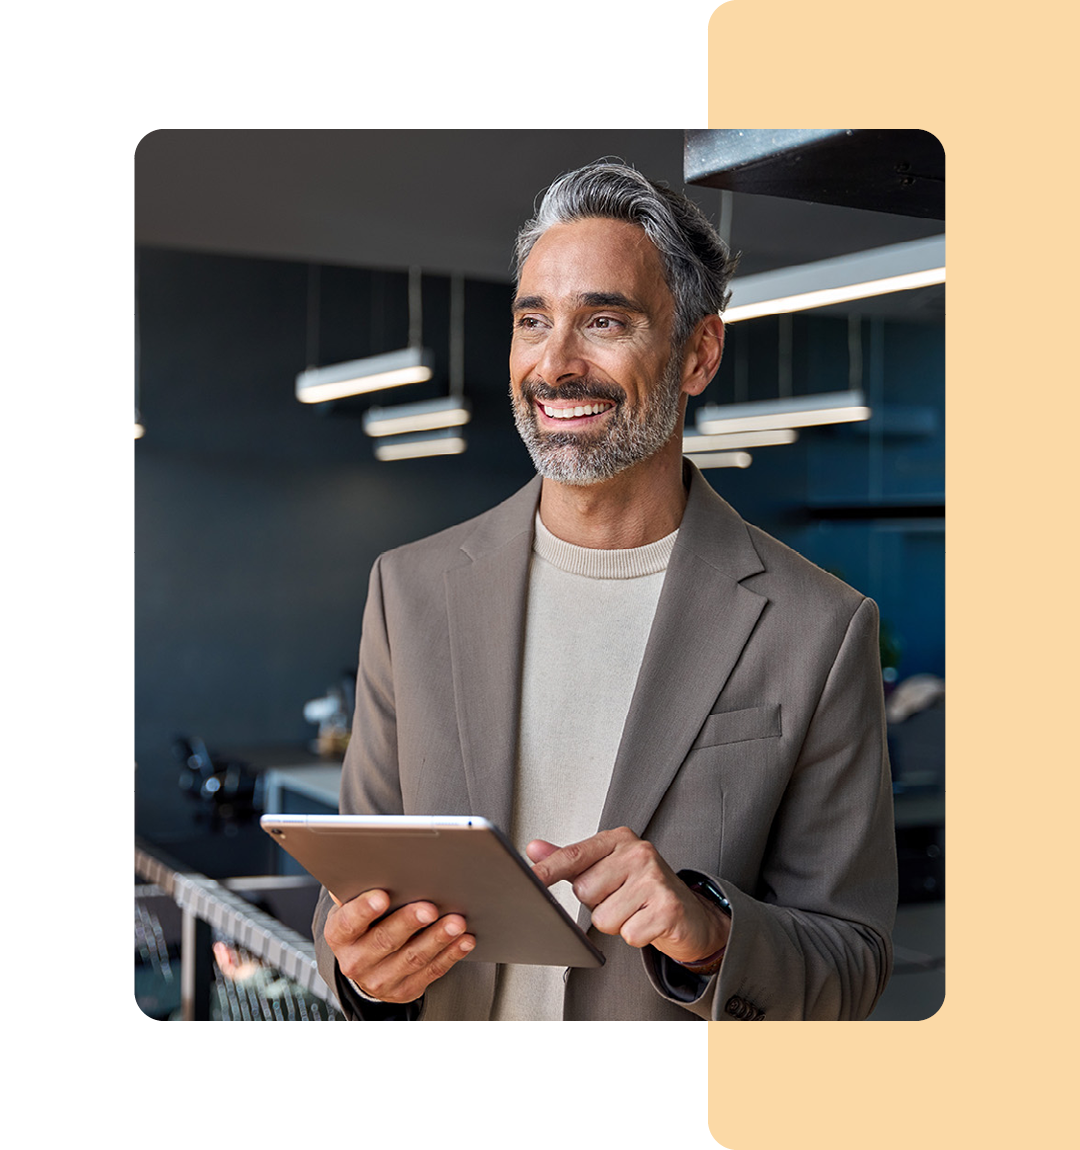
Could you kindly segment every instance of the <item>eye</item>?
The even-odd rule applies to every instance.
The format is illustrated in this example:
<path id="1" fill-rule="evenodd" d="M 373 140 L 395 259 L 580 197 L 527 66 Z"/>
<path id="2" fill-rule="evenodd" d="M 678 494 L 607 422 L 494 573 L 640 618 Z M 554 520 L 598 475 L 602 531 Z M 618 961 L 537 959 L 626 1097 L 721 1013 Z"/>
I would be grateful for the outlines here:
<path id="1" fill-rule="evenodd" d="M 519 329 L 527 331 L 535 330 L 541 326 L 541 322 L 540 318 L 534 315 L 524 314 L 515 317 L 514 322 L 514 326 Z"/>
<path id="2" fill-rule="evenodd" d="M 616 317 L 605 315 L 599 315 L 592 318 L 589 325 L 595 329 L 604 331 L 615 330 L 624 326 L 621 320 Z"/>

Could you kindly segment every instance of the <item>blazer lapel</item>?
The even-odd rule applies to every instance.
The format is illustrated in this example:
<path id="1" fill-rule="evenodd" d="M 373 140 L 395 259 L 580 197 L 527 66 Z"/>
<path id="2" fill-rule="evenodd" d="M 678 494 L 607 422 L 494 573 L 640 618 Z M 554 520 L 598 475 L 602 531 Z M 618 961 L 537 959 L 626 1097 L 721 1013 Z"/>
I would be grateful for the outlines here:
<path id="1" fill-rule="evenodd" d="M 767 599 L 741 585 L 741 580 L 764 569 L 742 520 L 713 490 L 694 467 L 689 499 L 669 565 L 622 736 L 600 824 L 603 829 L 624 825 L 641 834 L 678 770 L 751 635 Z"/>
<path id="2" fill-rule="evenodd" d="M 627 825 L 640 835 L 666 791 L 750 636 L 766 600 L 740 583 L 763 568 L 743 521 L 691 465 L 690 495 L 657 609 L 619 747 L 600 824 L 604 827 Z M 462 546 L 461 563 L 447 571 L 445 579 L 455 702 L 470 809 L 506 829 L 510 826 L 519 723 L 527 589 L 540 480 L 536 479 L 481 520 Z"/>
<path id="3" fill-rule="evenodd" d="M 533 541 L 533 519 L 539 496 L 540 479 L 536 479 L 486 517 L 462 546 L 462 563 L 448 570 L 445 577 L 453 680 L 458 726 L 471 811 L 496 823 L 503 830 L 508 832 L 512 814 L 512 793 L 518 734 L 528 573 Z"/>

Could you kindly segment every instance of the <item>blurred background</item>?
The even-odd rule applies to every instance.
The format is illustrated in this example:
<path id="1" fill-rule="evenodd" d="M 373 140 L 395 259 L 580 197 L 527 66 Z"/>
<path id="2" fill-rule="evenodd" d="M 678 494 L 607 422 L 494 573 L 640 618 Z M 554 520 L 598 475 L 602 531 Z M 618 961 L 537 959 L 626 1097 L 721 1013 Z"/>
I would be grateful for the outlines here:
<path id="1" fill-rule="evenodd" d="M 347 725 L 368 571 L 379 552 L 476 515 L 511 494 L 534 474 L 511 420 L 507 398 L 511 243 L 539 193 L 560 171 L 613 155 L 692 197 L 742 256 L 734 299 L 776 295 L 792 267 L 823 283 L 873 278 L 897 254 L 909 259 L 943 236 L 944 157 L 925 133 L 825 131 L 228 131 L 156 131 L 142 141 L 135 157 L 136 477 L 136 991 L 143 1010 L 158 1017 L 334 1017 L 332 1002 L 306 962 L 310 885 L 256 826 L 262 810 L 331 810 Z M 944 283 L 732 321 L 721 371 L 688 413 L 687 428 L 711 484 L 746 517 L 879 602 L 901 869 L 897 973 L 875 1018 L 927 1018 L 944 996 Z M 815 407 L 809 398 L 853 392 L 868 409 L 860 419 L 798 427 L 788 442 L 743 445 L 697 439 L 729 414 Z M 317 402 L 296 383 L 302 372 L 421 346 L 432 369 L 429 380 Z M 410 435 L 375 436 L 371 409 L 425 402 L 448 408 L 463 399 L 471 419 L 416 448 Z M 185 920 L 190 932 L 184 997 L 180 940 Z"/>

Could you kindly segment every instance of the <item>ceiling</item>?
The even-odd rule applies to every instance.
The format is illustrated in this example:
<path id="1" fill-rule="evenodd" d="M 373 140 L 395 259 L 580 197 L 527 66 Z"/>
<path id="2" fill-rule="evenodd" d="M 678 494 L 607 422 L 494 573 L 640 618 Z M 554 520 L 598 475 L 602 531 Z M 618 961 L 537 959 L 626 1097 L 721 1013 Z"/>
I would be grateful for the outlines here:
<path id="1" fill-rule="evenodd" d="M 161 130 L 144 137 L 135 155 L 137 243 L 241 255 L 388 268 L 420 267 L 428 271 L 508 281 L 512 236 L 531 212 L 535 196 L 559 173 L 603 156 L 619 156 L 653 178 L 683 189 L 683 131 L 674 130 Z M 943 232 L 941 221 L 743 193 L 728 193 L 730 207 L 722 224 L 742 256 L 740 272 L 750 274 Z M 858 303 L 858 312 L 918 320 L 940 320 L 944 309 L 944 285 Z M 723 192 L 690 185 L 684 189 L 716 223 Z"/>

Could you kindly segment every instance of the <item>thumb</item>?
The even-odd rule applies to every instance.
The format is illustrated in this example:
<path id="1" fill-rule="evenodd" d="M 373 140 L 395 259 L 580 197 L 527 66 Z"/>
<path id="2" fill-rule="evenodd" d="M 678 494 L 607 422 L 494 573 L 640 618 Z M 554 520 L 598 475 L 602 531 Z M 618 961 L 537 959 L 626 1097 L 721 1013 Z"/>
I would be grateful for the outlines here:
<path id="1" fill-rule="evenodd" d="M 560 848 L 545 840 L 536 839 L 527 844 L 526 848 L 526 853 L 531 862 L 538 863 L 544 860 L 554 853 Z"/>

